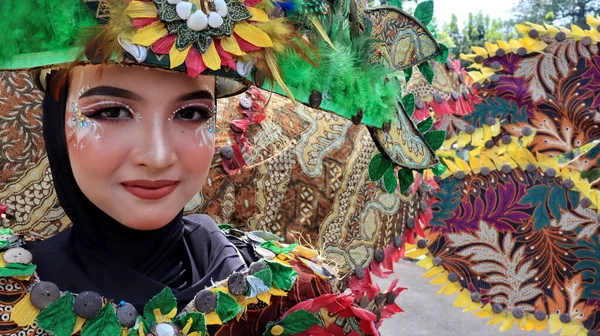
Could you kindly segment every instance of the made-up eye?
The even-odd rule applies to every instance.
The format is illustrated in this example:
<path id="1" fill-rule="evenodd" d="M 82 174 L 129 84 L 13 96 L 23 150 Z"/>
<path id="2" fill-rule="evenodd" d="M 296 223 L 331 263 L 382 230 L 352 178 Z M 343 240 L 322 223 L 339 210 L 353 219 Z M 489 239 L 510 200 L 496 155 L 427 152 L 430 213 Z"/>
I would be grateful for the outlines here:
<path id="1" fill-rule="evenodd" d="M 205 121 L 211 118 L 213 114 L 213 110 L 206 106 L 188 106 L 178 110 L 175 114 L 175 118 L 188 121 Z"/>

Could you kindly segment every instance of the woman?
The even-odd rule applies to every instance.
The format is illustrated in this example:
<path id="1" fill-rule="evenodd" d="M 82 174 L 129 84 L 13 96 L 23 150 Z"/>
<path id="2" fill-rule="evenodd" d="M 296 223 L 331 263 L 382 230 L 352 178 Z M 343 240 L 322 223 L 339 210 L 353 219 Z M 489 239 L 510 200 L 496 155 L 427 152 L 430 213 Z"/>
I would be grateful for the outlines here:
<path id="1" fill-rule="evenodd" d="M 290 334 L 328 332 L 336 335 L 359 331 L 375 335 L 377 315 L 358 307 L 353 301 L 367 296 L 372 302 L 376 294 L 392 303 L 400 289 L 390 288 L 385 294 L 365 275 L 357 295 L 332 294 L 333 273 L 322 265 L 316 252 L 300 246 L 281 244 L 269 234 L 241 234 L 241 239 L 259 245 L 247 260 L 263 258 L 247 268 L 240 254 L 208 216 L 182 216 L 182 208 L 204 184 L 214 151 L 214 115 L 216 99 L 239 91 L 239 85 L 222 85 L 218 78 L 232 77 L 247 85 L 251 79 L 260 87 L 267 76 L 267 87 L 319 108 L 321 103 L 357 123 L 363 122 L 376 128 L 416 130 L 398 104 L 399 82 L 392 79 L 394 71 L 368 60 L 371 40 L 360 38 L 362 27 L 345 1 L 280 3 L 268 1 L 94 0 L 67 0 L 58 8 L 49 0 L 40 16 L 31 16 L 26 4 L 15 1 L 0 2 L 0 12 L 6 13 L 4 24 L 21 28 L 7 37 L 0 55 L 0 69 L 44 69 L 39 83 L 44 89 L 44 136 L 58 198 L 74 226 L 47 240 L 4 251 L 0 277 L 28 291 L 11 310 L 10 319 L 20 326 L 35 325 L 58 336 L 80 331 L 85 335 L 108 329 L 104 334 L 205 335 L 207 325 L 223 325 L 217 334 Z M 432 150 L 418 134 L 411 139 L 423 157 L 421 169 L 436 164 Z M 251 120 L 255 103 L 246 98 L 239 101 L 244 114 Z M 241 151 L 233 146 L 233 153 L 223 153 L 225 159 L 243 163 Z M 387 169 L 395 182 L 396 163 L 386 161 Z M 382 300 L 371 310 L 383 315 Z M 85 58 L 73 58 L 73 45 Z M 31 40 L 19 33 L 30 28 Z M 338 49 L 327 35 L 335 36 Z M 392 191 L 397 184 L 385 183 Z"/>
<path id="2" fill-rule="evenodd" d="M 106 66 L 89 65 L 75 67 L 68 73 L 68 81 L 61 89 L 58 101 L 48 94 L 44 98 L 44 135 L 55 186 L 61 205 L 73 223 L 73 227 L 47 240 L 34 244 L 31 248 L 41 279 L 54 282 L 63 290 L 78 292 L 91 289 L 103 296 L 126 301 L 140 307 L 165 286 L 174 290 L 180 304 L 186 305 L 197 292 L 246 267 L 236 250 L 208 216 L 182 217 L 182 209 L 205 182 L 214 152 L 213 118 L 215 107 L 215 79 L 211 76 L 190 77 L 183 74 L 139 67 L 110 65 Z M 137 284 L 133 291 L 123 284 Z"/>

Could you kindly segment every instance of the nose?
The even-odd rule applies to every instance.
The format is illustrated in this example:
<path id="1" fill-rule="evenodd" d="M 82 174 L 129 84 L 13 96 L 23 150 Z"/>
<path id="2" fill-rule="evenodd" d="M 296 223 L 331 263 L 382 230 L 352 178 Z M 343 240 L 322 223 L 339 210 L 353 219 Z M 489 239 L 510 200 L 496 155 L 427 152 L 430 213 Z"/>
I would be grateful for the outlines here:
<path id="1" fill-rule="evenodd" d="M 135 149 L 131 152 L 133 163 L 138 166 L 143 166 L 155 171 L 166 169 L 175 164 L 177 157 L 172 141 L 169 127 L 161 120 L 157 119 L 152 121 L 142 122 L 139 126 L 140 131 L 137 136 Z"/>

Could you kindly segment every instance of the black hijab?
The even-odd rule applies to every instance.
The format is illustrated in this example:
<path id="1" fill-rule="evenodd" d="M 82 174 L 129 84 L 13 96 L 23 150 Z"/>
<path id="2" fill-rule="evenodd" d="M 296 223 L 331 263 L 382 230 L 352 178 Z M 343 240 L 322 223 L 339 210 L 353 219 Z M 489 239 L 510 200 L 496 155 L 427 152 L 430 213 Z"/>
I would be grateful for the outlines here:
<path id="1" fill-rule="evenodd" d="M 94 205 L 83 193 L 75 181 L 70 164 L 65 133 L 65 111 L 68 93 L 68 84 L 61 87 L 58 101 L 49 92 L 45 95 L 43 103 L 43 134 L 54 184 L 60 204 L 72 222 L 72 227 L 44 241 L 34 243 L 29 248 L 33 254 L 40 278 L 57 284 L 61 290 L 77 293 L 88 290 L 96 291 L 100 294 L 117 302 L 123 300 L 134 304 L 138 309 L 154 295 L 167 286 L 172 287 L 181 305 L 189 302 L 197 291 L 190 287 L 194 279 L 198 278 L 198 268 L 184 236 L 185 228 L 182 219 L 182 211 L 167 225 L 159 229 L 148 231 L 140 231 L 129 228 L 119 223 Z"/>

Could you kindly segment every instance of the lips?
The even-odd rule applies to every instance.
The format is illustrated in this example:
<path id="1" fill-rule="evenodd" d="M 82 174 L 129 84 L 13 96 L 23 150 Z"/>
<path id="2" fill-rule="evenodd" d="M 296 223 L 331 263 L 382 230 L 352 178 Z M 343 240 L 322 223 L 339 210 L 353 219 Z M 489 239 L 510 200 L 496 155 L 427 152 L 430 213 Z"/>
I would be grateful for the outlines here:
<path id="1" fill-rule="evenodd" d="M 179 181 L 173 180 L 132 180 L 130 181 L 125 181 L 121 183 L 126 190 L 133 195 L 139 198 L 147 200 L 157 200 L 165 197 L 172 193 L 179 184 Z"/>

